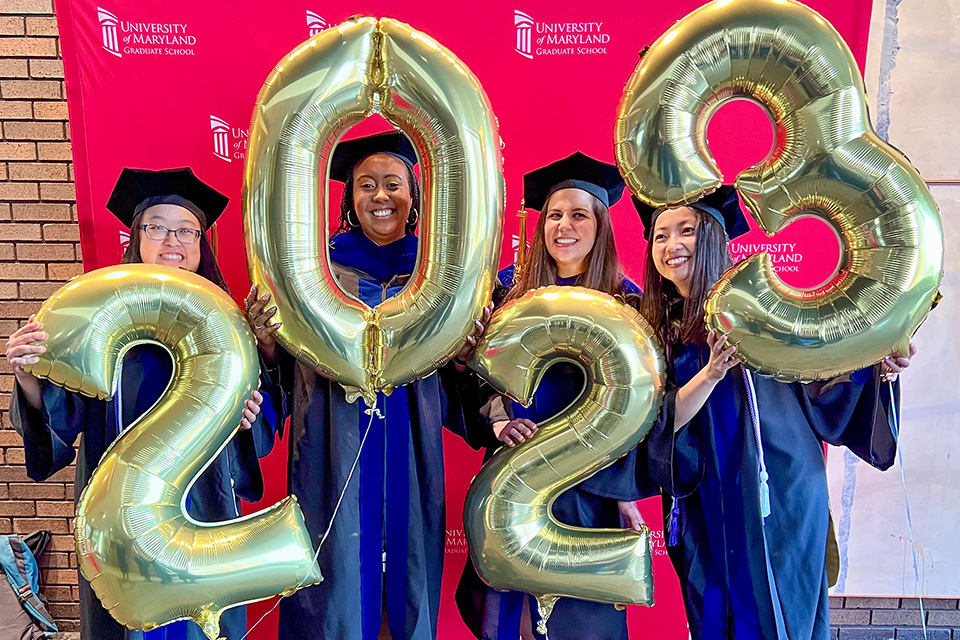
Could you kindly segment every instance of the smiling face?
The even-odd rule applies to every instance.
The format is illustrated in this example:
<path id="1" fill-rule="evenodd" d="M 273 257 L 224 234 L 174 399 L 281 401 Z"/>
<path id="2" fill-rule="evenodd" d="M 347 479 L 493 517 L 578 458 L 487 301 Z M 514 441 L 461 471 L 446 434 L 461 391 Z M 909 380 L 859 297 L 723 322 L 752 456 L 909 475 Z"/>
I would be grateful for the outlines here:
<path id="1" fill-rule="evenodd" d="M 653 262 L 659 274 L 674 284 L 682 297 L 689 297 L 690 287 L 693 279 L 695 264 L 695 253 L 697 241 L 697 211 L 689 207 L 680 207 L 663 211 L 656 219 L 650 245 Z"/>
<path id="2" fill-rule="evenodd" d="M 379 153 L 367 157 L 353 169 L 353 206 L 363 231 L 366 236 L 381 246 L 389 244 L 404 237 L 411 206 L 411 193 L 409 181 L 409 171 L 403 161 L 391 155 Z"/>
<path id="3" fill-rule="evenodd" d="M 200 262 L 200 241 L 184 243 L 177 239 L 176 233 L 167 233 L 163 240 L 156 240 L 149 238 L 144 230 L 138 228 L 141 263 L 154 264 L 176 267 L 196 272 Z M 174 231 L 181 228 L 188 228 L 196 230 L 203 230 L 196 216 L 186 208 L 173 204 L 158 204 L 145 209 L 140 220 L 141 225 L 149 224 L 158 225 Z"/>
<path id="4" fill-rule="evenodd" d="M 558 276 L 565 278 L 576 276 L 584 272 L 596 238 L 597 228 L 597 219 L 594 210 L 594 196 L 580 189 L 569 188 L 559 190 L 552 194 L 547 203 L 544 224 L 544 240 L 548 253 L 556 262 Z"/>

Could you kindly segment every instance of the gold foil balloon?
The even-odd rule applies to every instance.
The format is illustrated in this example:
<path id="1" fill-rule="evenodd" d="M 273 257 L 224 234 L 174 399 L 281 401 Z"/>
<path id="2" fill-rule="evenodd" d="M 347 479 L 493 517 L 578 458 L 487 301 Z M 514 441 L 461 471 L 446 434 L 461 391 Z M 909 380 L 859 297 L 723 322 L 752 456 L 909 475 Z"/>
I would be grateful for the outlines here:
<path id="1" fill-rule="evenodd" d="M 775 274 L 768 254 L 755 254 L 725 274 L 712 290 L 705 312 L 708 326 L 729 334 L 740 358 L 757 371 L 787 381 L 809 381 L 832 377 L 875 364 L 891 353 L 909 354 L 909 340 L 932 306 L 942 273 L 943 238 L 938 209 L 927 186 L 906 158 L 876 135 L 870 125 L 863 83 L 853 56 L 839 34 L 819 14 L 793 0 L 727 0 L 713 2 L 689 14 L 658 39 L 645 54 L 626 85 L 618 112 L 615 136 L 617 162 L 632 192 L 650 205 L 666 208 L 692 202 L 719 186 L 722 178 L 706 144 L 706 125 L 717 108 L 731 99 L 748 98 L 765 108 L 775 124 L 775 148 L 762 163 L 741 173 L 735 185 L 759 226 L 771 236 L 804 214 L 819 217 L 836 229 L 841 249 L 837 270 L 827 282 L 813 290 L 798 290 L 783 283 Z"/>
<path id="2" fill-rule="evenodd" d="M 308 366 L 350 388 L 359 389 L 371 404 L 376 390 L 386 391 L 430 374 L 460 349 L 492 292 L 501 241 L 504 192 L 498 128 L 488 100 L 475 76 L 448 50 L 428 36 L 392 19 L 354 18 L 314 36 L 285 57 L 268 77 L 258 96 L 250 133 L 244 188 L 244 224 L 251 281 L 272 294 L 279 310 L 274 319 L 283 323 L 276 336 L 284 347 Z M 348 128 L 376 112 L 408 134 L 419 154 L 423 182 L 419 266 L 403 292 L 371 309 L 339 288 L 332 274 L 326 242 L 329 162 L 336 142 Z"/>
<path id="3" fill-rule="evenodd" d="M 155 406 L 126 430 L 107 450 L 78 502 L 75 530 L 79 568 L 111 615 L 129 628 L 148 630 L 178 619 L 193 618 L 210 638 L 217 638 L 219 614 L 225 609 L 319 582 L 321 578 L 308 533 L 293 495 L 262 512 L 225 523 L 198 523 L 187 515 L 184 505 L 189 486 L 238 430 L 243 404 L 258 383 L 258 364 L 255 343 L 242 313 L 228 295 L 202 277 L 180 269 L 132 263 L 93 271 L 69 282 L 44 303 L 36 317 L 49 335 L 39 362 L 25 369 L 70 390 L 101 399 L 112 397 L 119 385 L 119 367 L 126 350 L 140 343 L 154 342 L 168 348 L 175 366 L 171 384 Z"/>
<path id="4" fill-rule="evenodd" d="M 538 597 L 542 622 L 541 634 L 558 596 L 621 604 L 653 604 L 649 531 L 590 529 L 560 524 L 550 510 L 557 496 L 628 453 L 646 435 L 659 411 L 664 388 L 664 362 L 651 328 L 636 311 L 609 295 L 578 287 L 545 287 L 531 292 L 497 310 L 471 361 L 471 367 L 490 381 L 496 388 L 528 406 L 547 367 L 560 361 L 576 362 L 586 371 L 586 388 L 564 413 L 541 423 L 534 436 L 515 448 L 499 450 L 481 470 L 469 488 L 464 509 L 464 525 L 472 560 L 481 578 L 495 589 L 525 591 Z"/>

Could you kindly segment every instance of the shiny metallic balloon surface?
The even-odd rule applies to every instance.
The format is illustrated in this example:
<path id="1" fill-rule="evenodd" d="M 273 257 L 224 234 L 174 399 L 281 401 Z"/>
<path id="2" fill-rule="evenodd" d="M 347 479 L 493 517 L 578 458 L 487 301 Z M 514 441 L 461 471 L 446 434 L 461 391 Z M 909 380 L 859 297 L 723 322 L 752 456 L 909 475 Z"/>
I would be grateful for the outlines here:
<path id="1" fill-rule="evenodd" d="M 388 390 L 429 375 L 459 350 L 492 293 L 501 240 L 505 198 L 498 128 L 488 100 L 475 76 L 447 49 L 428 36 L 394 20 L 357 17 L 318 34 L 286 56 L 265 81 L 255 107 L 244 179 L 244 226 L 251 279 L 263 292 L 270 291 L 278 307 L 278 341 L 301 361 L 350 389 L 358 389 L 371 403 L 376 390 Z M 351 127 L 370 114 L 379 114 L 405 132 L 417 148 L 423 180 L 418 269 L 402 292 L 372 309 L 346 293 L 334 282 L 325 239 L 330 206 L 327 187 L 328 166 L 337 140 Z"/>
<path id="2" fill-rule="evenodd" d="M 586 288 L 563 286 L 533 290 L 497 310 L 469 365 L 503 392 L 528 405 L 547 367 L 562 360 L 579 364 L 587 374 L 584 392 L 562 413 L 541 423 L 533 437 L 514 448 L 501 448 L 481 470 L 469 489 L 464 509 L 465 529 L 472 559 L 480 576 L 492 587 L 502 590 L 520 590 L 536 595 L 546 618 L 558 596 L 614 603 L 653 604 L 649 531 L 579 528 L 558 523 L 550 509 L 557 496 L 629 452 L 647 434 L 660 409 L 664 387 L 664 360 L 651 329 L 637 312 L 616 298 Z"/>
<path id="3" fill-rule="evenodd" d="M 288 592 L 321 581 L 309 534 L 293 495 L 260 513 L 223 523 L 198 523 L 186 515 L 185 498 L 195 479 L 237 432 L 244 402 L 258 384 L 259 368 L 254 339 L 241 312 L 227 294 L 194 272 L 153 265 L 128 264 L 96 270 L 70 281 L 45 302 L 36 316 L 49 336 L 39 362 L 28 369 L 34 374 L 83 395 L 107 400 L 118 392 L 122 357 L 129 348 L 147 341 L 165 346 L 175 364 L 172 381 L 156 405 L 126 430 L 106 451 L 77 504 L 75 531 L 79 568 L 111 615 L 127 627 L 146 630 L 180 619 L 194 619 L 212 639 L 217 637 L 219 614 L 226 608 Z"/>
<path id="4" fill-rule="evenodd" d="M 932 307 L 943 271 L 943 237 L 938 208 L 928 188 L 906 157 L 878 137 L 870 124 L 863 81 L 851 52 L 836 30 L 820 15 L 794 0 L 719 0 L 701 7 L 676 23 L 648 49 L 625 86 L 614 131 L 617 162 L 633 194 L 654 207 L 674 207 L 693 202 L 720 185 L 722 177 L 707 145 L 706 128 L 711 115 L 725 102 L 739 98 L 751 99 L 765 108 L 773 121 L 776 139 L 773 151 L 762 163 L 741 173 L 735 185 L 758 225 L 771 236 L 801 216 L 812 215 L 827 221 L 840 237 L 841 254 L 834 276 L 814 290 L 797 290 L 779 280 L 766 253 L 751 256 L 726 274 L 715 286 L 706 307 L 706 324 L 728 334 L 743 361 L 758 371 L 785 381 L 808 381 L 829 378 L 875 364 L 891 353 L 907 355 L 910 338 Z"/>

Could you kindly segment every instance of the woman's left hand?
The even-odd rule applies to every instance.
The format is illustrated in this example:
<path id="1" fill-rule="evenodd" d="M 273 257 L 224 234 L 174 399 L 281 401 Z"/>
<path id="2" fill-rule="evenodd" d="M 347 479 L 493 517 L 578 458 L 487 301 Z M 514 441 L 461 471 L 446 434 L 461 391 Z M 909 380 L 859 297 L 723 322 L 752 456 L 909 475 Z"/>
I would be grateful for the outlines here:
<path id="1" fill-rule="evenodd" d="M 642 531 L 642 526 L 646 523 L 640 513 L 639 509 L 634 501 L 618 501 L 618 508 L 623 520 L 627 523 L 630 528 L 638 532 Z"/>
<path id="2" fill-rule="evenodd" d="M 474 332 L 465 339 L 465 343 L 454 359 L 455 364 L 460 368 L 466 366 L 466 362 L 472 356 L 480 338 L 483 334 L 490 320 L 493 310 L 493 304 L 491 301 L 483 310 L 481 318 L 475 321 L 475 325 Z"/>
<path id="3" fill-rule="evenodd" d="M 243 412 L 243 417 L 240 423 L 240 431 L 252 430 L 252 425 L 256 420 L 261 411 L 260 406 L 263 401 L 263 396 L 256 388 L 252 393 L 250 399 L 246 400 Z"/>
<path id="4" fill-rule="evenodd" d="M 908 356 L 901 356 L 891 355 L 884 359 L 881 364 L 881 369 L 884 379 L 891 381 L 896 380 L 897 376 L 910 366 L 911 359 L 916 355 L 917 351 L 915 345 L 911 342 Z"/>

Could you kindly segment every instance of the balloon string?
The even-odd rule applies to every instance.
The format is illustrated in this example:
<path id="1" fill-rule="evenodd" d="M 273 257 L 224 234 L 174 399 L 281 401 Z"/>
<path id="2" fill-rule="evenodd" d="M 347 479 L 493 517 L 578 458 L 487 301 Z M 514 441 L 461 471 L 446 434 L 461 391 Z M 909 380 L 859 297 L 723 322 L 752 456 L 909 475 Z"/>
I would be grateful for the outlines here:
<path id="1" fill-rule="evenodd" d="M 317 562 L 323 545 L 329 535 L 351 479 L 359 462 L 363 448 L 371 429 L 375 416 L 383 419 L 383 415 L 376 406 L 371 409 L 367 409 L 366 413 L 371 416 L 360 443 L 357 454 L 337 501 L 329 523 L 319 543 L 314 556 L 314 562 Z M 284 598 L 290 596 L 280 596 L 274 605 L 257 620 L 239 640 L 246 640 L 252 631 L 269 615 L 276 609 Z M 305 575 L 300 583 L 293 590 L 299 590 L 307 579 Z"/>
<path id="2" fill-rule="evenodd" d="M 905 507 L 915 578 L 915 588 L 918 595 L 922 632 L 924 640 L 928 640 L 919 569 L 918 564 L 918 557 L 905 475 L 903 454 L 900 442 L 900 422 L 894 392 L 893 380 L 888 381 L 890 397 L 892 421 L 891 428 L 895 442 L 899 459 L 899 467 L 904 493 Z"/>

